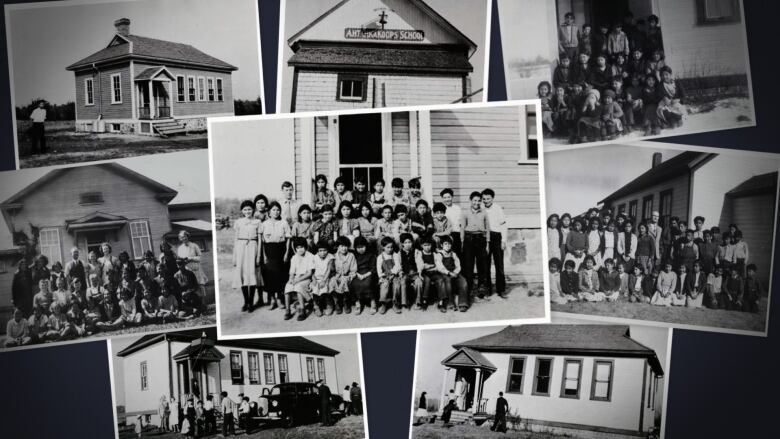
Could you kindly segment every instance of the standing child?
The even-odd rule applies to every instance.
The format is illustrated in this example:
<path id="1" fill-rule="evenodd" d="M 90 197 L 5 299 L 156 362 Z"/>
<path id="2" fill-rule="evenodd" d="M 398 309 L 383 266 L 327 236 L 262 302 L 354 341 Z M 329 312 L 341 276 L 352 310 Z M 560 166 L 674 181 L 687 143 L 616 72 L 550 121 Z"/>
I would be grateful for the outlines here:
<path id="1" fill-rule="evenodd" d="M 713 236 L 711 230 L 704 230 L 702 233 L 703 239 L 698 245 L 699 260 L 701 264 L 702 271 L 707 274 L 712 273 L 715 267 L 717 258 L 718 249 L 718 245 L 713 242 Z"/>
<path id="2" fill-rule="evenodd" d="M 373 241 L 377 243 L 376 247 L 371 247 L 370 251 L 375 254 L 381 252 L 381 246 L 378 244 L 386 237 L 395 240 L 393 215 L 394 209 L 391 205 L 384 205 L 381 211 L 382 217 L 377 220 L 375 227 L 375 233 Z M 401 206 L 406 206 L 403 204 L 398 204 Z"/>
<path id="3" fill-rule="evenodd" d="M 618 55 L 629 56 L 630 50 L 629 41 L 627 35 L 623 32 L 622 23 L 620 22 L 616 22 L 613 26 L 612 30 L 609 34 L 607 44 L 607 51 L 613 61 L 616 59 Z"/>
<path id="4" fill-rule="evenodd" d="M 278 308 L 280 302 L 284 301 L 283 294 L 287 270 L 285 264 L 291 231 L 289 224 L 281 216 L 282 206 L 275 201 L 270 203 L 268 211 L 268 217 L 262 224 L 262 238 L 263 252 L 265 259 L 263 266 L 262 276 L 268 296 L 268 300 L 271 304 L 271 310 Z M 326 215 L 325 210 L 322 217 Z"/>
<path id="5" fill-rule="evenodd" d="M 454 194 L 453 190 L 449 188 L 445 188 L 440 192 L 440 196 L 444 205 L 446 208 L 445 214 L 452 227 L 451 235 L 453 251 L 460 256 L 462 253 L 462 245 L 460 233 L 462 226 L 462 211 L 461 207 L 453 202 Z"/>
<path id="6" fill-rule="evenodd" d="M 606 22 L 598 25 L 598 32 L 594 36 L 592 40 L 592 53 L 593 57 L 602 56 L 606 57 L 608 54 L 609 34 L 609 28 Z"/>
<path id="7" fill-rule="evenodd" d="M 327 205 L 334 205 L 335 201 L 334 192 L 327 187 L 327 176 L 320 174 L 315 177 L 315 185 L 313 199 L 315 214 L 319 217 L 324 206 Z"/>
<path id="8" fill-rule="evenodd" d="M 570 79 L 572 86 L 573 96 L 576 96 L 583 91 L 584 85 L 589 81 L 590 63 L 590 55 L 586 53 L 580 53 L 577 59 L 577 63 L 571 67 L 570 74 Z M 578 83 L 581 87 L 580 91 L 574 88 Z"/>
<path id="9" fill-rule="evenodd" d="M 579 271 L 581 265 L 584 261 L 588 247 L 588 238 L 583 232 L 583 224 L 582 220 L 578 218 L 574 222 L 573 230 L 571 230 L 566 238 L 566 252 L 565 261 L 572 260 L 575 264 L 574 271 Z"/>
<path id="10" fill-rule="evenodd" d="M 389 199 L 388 204 L 394 207 L 396 205 L 400 204 L 404 204 L 410 207 L 411 205 L 408 194 L 404 190 L 404 180 L 398 177 L 394 177 L 391 182 L 391 186 L 392 192 Z M 378 217 L 381 210 L 376 215 Z M 380 208 L 384 206 L 380 206 Z"/>
<path id="11" fill-rule="evenodd" d="M 293 238 L 297 237 L 302 238 L 306 241 L 308 250 L 311 251 L 314 249 L 314 230 L 313 213 L 311 207 L 307 204 L 303 204 L 298 208 L 297 221 L 292 225 L 291 232 L 291 237 Z"/>
<path id="12" fill-rule="evenodd" d="M 390 238 L 385 237 L 380 242 L 382 250 L 376 261 L 376 268 L 379 279 L 379 299 L 380 305 L 379 314 L 385 314 L 390 304 L 398 310 L 400 310 L 399 301 L 400 291 L 401 259 L 399 254 L 395 252 L 395 242 Z"/>
<path id="13" fill-rule="evenodd" d="M 234 222 L 235 238 L 233 252 L 233 289 L 241 289 L 244 302 L 241 310 L 250 312 L 254 310 L 254 296 L 258 286 L 262 286 L 262 278 L 258 279 L 257 275 L 261 260 L 259 248 L 262 231 L 262 224 L 259 219 L 254 218 L 255 206 L 251 200 L 246 200 L 241 203 L 241 212 L 243 216 Z"/>
<path id="14" fill-rule="evenodd" d="M 567 12 L 564 16 L 564 22 L 559 26 L 558 35 L 558 40 L 559 54 L 565 54 L 571 58 L 577 54 L 579 43 L 579 32 L 575 24 L 575 18 L 573 12 Z"/>
<path id="15" fill-rule="evenodd" d="M 637 126 L 641 125 L 643 120 L 642 82 L 642 76 L 635 74 L 631 76 L 630 86 L 626 88 L 625 93 L 624 113 L 626 121 L 626 129 L 629 131 L 633 130 Z"/>
<path id="16" fill-rule="evenodd" d="M 592 25 L 589 23 L 584 23 L 581 27 L 580 32 L 578 38 L 579 38 L 578 53 L 585 53 L 592 56 Z"/>
<path id="17" fill-rule="evenodd" d="M 502 207 L 495 202 L 495 190 L 487 188 L 481 192 L 483 205 L 488 218 L 489 230 L 488 253 L 486 263 L 486 268 L 487 294 L 491 296 L 493 287 L 495 285 L 495 293 L 502 298 L 506 298 L 506 282 L 504 270 L 504 253 L 507 247 L 508 231 L 506 216 Z M 495 282 L 493 283 L 490 275 L 491 269 L 491 260 L 495 274 Z"/>
<path id="18" fill-rule="evenodd" d="M 664 271 L 659 274 L 656 281 L 655 290 L 656 290 L 651 300 L 651 305 L 664 306 L 671 306 L 674 294 L 677 287 L 677 275 L 673 272 L 671 263 L 667 262 L 664 267 Z"/>
<path id="19" fill-rule="evenodd" d="M 600 230 L 600 220 L 596 217 L 591 219 L 590 224 L 590 229 L 587 235 L 587 255 L 593 259 L 595 269 L 599 270 L 603 264 L 601 256 L 604 244 Z"/>
<path id="20" fill-rule="evenodd" d="M 561 232 L 559 228 L 559 216 L 556 214 L 551 214 L 547 220 L 547 234 L 548 252 L 550 259 L 556 258 L 560 261 L 562 258 L 562 254 L 561 250 L 563 241 Z"/>
<path id="21" fill-rule="evenodd" d="M 410 179 L 408 183 L 409 187 L 409 198 L 410 206 L 416 206 L 416 204 L 419 200 L 423 199 L 423 189 L 421 185 L 421 180 L 418 176 L 414 178 Z"/>
<path id="22" fill-rule="evenodd" d="M 338 225 L 334 217 L 333 208 L 327 205 L 328 209 L 323 209 L 321 220 L 316 221 L 312 227 L 313 233 L 313 242 L 317 243 L 321 241 L 325 241 L 332 246 L 335 242 L 339 229 Z M 342 206 L 344 205 L 345 201 L 342 201 Z M 350 202 L 346 201 L 347 205 Z"/>
<path id="23" fill-rule="evenodd" d="M 475 191 L 470 194 L 470 210 L 463 213 L 461 237 L 463 245 L 463 273 L 469 288 L 469 297 L 478 296 L 481 300 L 489 291 L 489 263 L 488 254 L 491 243 L 489 216 L 482 206 L 482 196 L 480 192 Z M 475 283 L 474 274 L 475 264 L 478 276 Z"/>
<path id="24" fill-rule="evenodd" d="M 550 299 L 552 303 L 563 304 L 569 303 L 563 297 L 561 290 L 561 280 L 559 271 L 560 259 L 556 258 L 551 258 L 548 263 L 550 292 Z"/>
<path id="25" fill-rule="evenodd" d="M 658 109 L 658 116 L 663 127 L 668 128 L 676 128 L 683 125 L 683 119 L 687 112 L 683 102 L 685 98 L 685 93 L 682 84 L 675 81 L 673 77 L 672 70 L 669 66 L 664 66 L 660 68 L 660 98 Z"/>
<path id="26" fill-rule="evenodd" d="M 433 241 L 437 249 L 440 245 L 441 239 L 445 236 L 450 236 L 452 233 L 452 225 L 449 219 L 446 215 L 447 208 L 442 202 L 436 202 L 433 206 Z"/>
<path id="27" fill-rule="evenodd" d="M 289 276 L 285 288 L 285 308 L 286 310 L 284 318 L 287 320 L 291 319 L 293 314 L 291 309 L 293 302 L 292 294 L 295 293 L 297 296 L 296 304 L 297 320 L 302 322 L 306 317 L 307 304 L 311 301 L 310 289 L 310 285 L 314 270 L 314 258 L 316 257 L 307 251 L 309 247 L 304 239 L 300 237 L 295 237 L 291 239 L 294 252 L 290 262 Z M 320 316 L 319 306 L 315 302 L 315 308 Z"/>
<path id="28" fill-rule="evenodd" d="M 644 125 L 644 135 L 647 136 L 660 134 L 660 127 L 657 113 L 658 105 L 660 98 L 660 91 L 657 85 L 657 81 L 655 75 L 647 75 L 645 78 L 645 84 L 642 90 L 641 98 L 644 111 L 642 117 Z"/>
<path id="29" fill-rule="evenodd" d="M 705 274 L 702 270 L 701 264 L 698 261 L 693 264 L 693 273 L 690 274 L 690 278 L 688 292 L 686 299 L 686 307 L 697 308 L 701 308 L 706 291 L 707 281 Z"/>
<path id="30" fill-rule="evenodd" d="M 346 237 L 342 236 L 337 239 L 337 250 L 334 261 L 334 275 L 331 280 L 332 284 L 331 290 L 334 294 L 335 309 L 337 314 L 341 314 L 342 310 L 347 314 L 351 314 L 353 300 L 350 296 L 350 285 L 352 281 L 356 276 L 357 270 L 357 263 L 354 254 L 350 252 L 351 242 Z"/>
<path id="31" fill-rule="evenodd" d="M 647 233 L 648 229 L 646 223 L 640 223 L 639 228 L 639 236 L 637 239 L 637 251 L 636 255 L 637 263 L 642 269 L 645 274 L 650 273 L 653 269 L 654 265 L 654 261 L 656 258 L 655 250 L 656 248 L 654 239 Z"/>
<path id="32" fill-rule="evenodd" d="M 356 238 L 354 243 L 356 266 L 356 274 L 350 286 L 351 293 L 355 300 L 357 308 L 356 315 L 361 315 L 365 305 L 370 305 L 372 315 L 377 312 L 377 307 L 374 288 L 377 271 L 376 257 L 374 252 L 375 246 L 369 244 L 369 240 L 361 236 Z"/>
<path id="33" fill-rule="evenodd" d="M 374 214 L 378 216 L 380 212 L 382 207 L 387 203 L 386 197 L 384 192 L 385 186 L 385 181 L 381 178 L 374 182 L 373 190 L 369 197 L 369 202 L 372 207 Z"/>
<path id="34" fill-rule="evenodd" d="M 633 223 L 629 220 L 624 220 L 623 224 L 622 233 L 619 234 L 617 247 L 618 259 L 620 265 L 625 265 L 627 272 L 632 272 L 633 268 L 636 264 L 636 255 L 638 243 L 638 237 L 632 233 L 633 229 Z M 640 271 L 644 272 L 643 267 L 640 267 Z M 623 218 L 619 216 L 618 219 Z"/>
<path id="35" fill-rule="evenodd" d="M 658 16 L 654 15 L 650 15 L 647 19 L 647 25 L 648 25 L 645 36 L 645 48 L 647 53 L 651 53 L 658 50 L 663 50 L 663 39 Z"/>
<path id="36" fill-rule="evenodd" d="M 400 313 L 401 309 L 411 305 L 412 294 L 414 297 L 414 301 L 419 304 L 422 296 L 423 279 L 417 265 L 418 254 L 419 250 L 414 249 L 414 241 L 411 234 L 401 234 L 401 247 L 399 252 L 401 261 L 401 269 L 399 281 L 400 285 L 400 295 L 401 299 L 400 306 L 395 308 L 396 313 Z M 425 237 L 422 239 L 430 239 L 430 237 Z"/>
<path id="37" fill-rule="evenodd" d="M 733 253 L 734 269 L 738 271 L 741 276 L 745 276 L 745 268 L 749 258 L 749 249 L 747 243 L 743 239 L 743 234 L 741 230 L 737 230 L 733 234 Z"/>
<path id="38" fill-rule="evenodd" d="M 427 237 L 432 237 L 434 232 L 434 223 L 433 218 L 429 210 L 429 206 L 426 200 L 420 200 L 416 201 L 415 210 L 411 212 L 409 216 L 412 223 L 412 232 L 415 236 L 415 244 L 417 245 L 422 238 Z"/>
<path id="39" fill-rule="evenodd" d="M 328 252 L 331 247 L 325 240 L 320 240 L 316 245 L 317 252 L 313 264 L 314 268 L 312 280 L 310 287 L 313 295 L 312 299 L 314 304 L 315 311 L 318 317 L 323 314 L 322 308 L 325 308 L 324 315 L 331 315 L 333 312 L 333 307 L 330 295 L 334 285 L 330 282 L 335 270 L 334 261 L 334 256 Z"/>
<path id="40" fill-rule="evenodd" d="M 440 311 L 444 313 L 448 305 L 455 311 L 465 312 L 469 309 L 468 301 L 469 293 L 467 280 L 461 275 L 461 268 L 460 261 L 457 255 L 453 252 L 451 239 L 444 237 L 441 242 L 442 247 L 438 255 L 435 259 L 438 271 L 443 276 L 440 290 L 438 306 Z"/>
<path id="41" fill-rule="evenodd" d="M 436 265 L 436 258 L 437 254 L 434 251 L 434 241 L 430 238 L 423 238 L 421 241 L 421 250 L 416 253 L 415 261 L 417 266 L 417 270 L 422 280 L 422 294 L 418 294 L 415 308 L 425 310 L 430 302 L 431 296 L 431 289 L 436 290 L 436 295 L 441 289 L 441 284 L 442 280 Z"/>
<path id="42" fill-rule="evenodd" d="M 357 207 L 364 202 L 369 200 L 370 195 L 367 190 L 366 185 L 366 180 L 362 177 L 356 177 L 354 181 L 354 189 L 351 194 L 352 198 L 353 207 Z"/>
<path id="43" fill-rule="evenodd" d="M 723 282 L 722 271 L 722 267 L 716 266 L 713 271 L 707 277 L 706 296 L 704 301 L 704 305 L 711 309 L 718 309 L 718 307 L 724 305 L 724 303 L 721 299 Z"/>
<path id="44" fill-rule="evenodd" d="M 288 181 L 284 181 L 281 187 L 282 195 L 277 203 L 280 207 L 280 218 L 286 222 L 289 228 L 295 220 L 295 216 L 299 208 L 300 202 L 296 201 L 294 197 L 294 187 L 292 183 Z M 269 212 L 273 204 L 273 203 L 269 204 Z"/>
<path id="45" fill-rule="evenodd" d="M 763 293 L 763 287 L 760 281 L 757 277 L 757 268 L 755 264 L 748 264 L 746 268 L 746 272 L 744 292 L 744 297 L 742 311 L 754 313 L 759 313 L 759 303 Z"/>

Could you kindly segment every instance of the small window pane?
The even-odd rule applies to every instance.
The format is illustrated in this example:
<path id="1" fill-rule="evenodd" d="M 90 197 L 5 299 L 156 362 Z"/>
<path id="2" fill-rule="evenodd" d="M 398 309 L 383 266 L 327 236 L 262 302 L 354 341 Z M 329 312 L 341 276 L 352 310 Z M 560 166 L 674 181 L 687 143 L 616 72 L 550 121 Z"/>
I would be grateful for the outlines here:
<path id="1" fill-rule="evenodd" d="M 596 384 L 595 382 L 595 387 L 594 396 L 598 398 L 607 398 L 608 396 L 608 391 L 609 387 L 608 383 L 604 382 L 597 382 Z"/>
<path id="2" fill-rule="evenodd" d="M 517 376 L 513 375 L 510 379 L 508 390 L 512 392 L 519 392 L 521 391 L 522 381 L 522 376 L 520 375 Z"/>
<path id="3" fill-rule="evenodd" d="M 610 370 L 610 365 L 605 363 L 601 363 L 597 365 L 596 378 L 599 381 L 607 381 L 609 380 Z"/>
<path id="4" fill-rule="evenodd" d="M 522 359 L 514 359 L 512 362 L 512 368 L 511 373 L 515 374 L 516 373 L 520 373 L 520 375 L 523 371 L 524 360 Z"/>

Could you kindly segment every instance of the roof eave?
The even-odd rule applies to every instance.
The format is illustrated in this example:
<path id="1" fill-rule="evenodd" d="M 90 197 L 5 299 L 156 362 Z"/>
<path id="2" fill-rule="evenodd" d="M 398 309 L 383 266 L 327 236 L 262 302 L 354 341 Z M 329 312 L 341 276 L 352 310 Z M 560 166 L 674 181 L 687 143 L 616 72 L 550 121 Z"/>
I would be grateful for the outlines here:
<path id="1" fill-rule="evenodd" d="M 237 71 L 237 67 L 226 63 L 219 65 L 204 63 L 196 63 L 190 61 L 159 57 L 139 55 L 135 54 L 122 54 L 124 55 L 99 60 L 92 62 L 78 62 L 66 67 L 66 70 L 73 71 L 81 70 L 95 66 L 114 63 L 127 60 L 156 62 L 181 65 L 191 67 L 198 67 L 219 70 L 228 72 Z"/>
<path id="2" fill-rule="evenodd" d="M 442 67 L 438 68 L 428 67 L 392 66 L 348 64 L 324 63 L 313 63 L 288 61 L 288 65 L 292 67 L 303 68 L 311 70 L 325 70 L 332 69 L 349 70 L 395 72 L 422 73 L 462 73 L 464 74 L 473 72 L 473 65 L 468 68 L 452 68 Z"/>

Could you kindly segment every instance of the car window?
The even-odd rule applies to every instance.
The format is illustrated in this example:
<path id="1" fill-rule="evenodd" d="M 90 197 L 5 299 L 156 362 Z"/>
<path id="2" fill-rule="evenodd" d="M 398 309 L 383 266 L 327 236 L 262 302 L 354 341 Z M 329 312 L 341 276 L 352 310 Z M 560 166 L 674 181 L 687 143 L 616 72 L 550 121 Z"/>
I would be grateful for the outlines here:
<path id="1" fill-rule="evenodd" d="M 293 387 L 289 386 L 274 386 L 271 390 L 271 395 L 290 394 L 294 393 Z"/>

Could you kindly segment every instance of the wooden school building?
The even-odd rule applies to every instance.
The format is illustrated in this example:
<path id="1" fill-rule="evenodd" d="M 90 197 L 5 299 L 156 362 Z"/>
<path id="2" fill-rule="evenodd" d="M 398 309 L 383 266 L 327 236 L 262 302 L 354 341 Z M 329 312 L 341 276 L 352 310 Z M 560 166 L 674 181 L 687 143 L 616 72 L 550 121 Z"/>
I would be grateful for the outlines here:
<path id="1" fill-rule="evenodd" d="M 454 202 L 465 210 L 469 208 L 468 196 L 471 192 L 491 188 L 496 191 L 496 203 L 502 206 L 507 217 L 509 232 L 505 262 L 508 281 L 516 284 L 542 281 L 542 262 L 539 172 L 535 105 L 513 105 L 445 110 L 383 112 L 334 116 L 300 117 L 294 120 L 294 161 L 296 198 L 310 204 L 317 174 L 327 175 L 330 187 L 337 176 L 343 176 L 350 190 L 355 177 L 363 177 L 371 189 L 376 180 L 382 178 L 386 183 L 386 193 L 391 193 L 390 182 L 395 177 L 403 178 L 406 188 L 410 178 L 420 178 L 424 197 L 430 204 L 440 200 L 439 193 L 443 188 L 451 188 L 455 193 Z"/>
<path id="2" fill-rule="evenodd" d="M 469 61 L 478 47 L 475 43 L 422 0 L 343 0 L 286 40 L 294 54 L 286 63 L 293 68 L 291 112 L 405 106 L 470 102 L 472 91 L 470 75 L 474 68 Z M 475 7 L 487 8 L 486 2 L 474 1 Z"/>
<path id="3" fill-rule="evenodd" d="M 116 31 L 104 48 L 68 66 L 67 70 L 74 72 L 76 97 L 76 130 L 81 131 L 123 133 L 164 136 L 206 130 L 206 117 L 233 116 L 234 112 L 231 75 L 237 68 L 230 64 L 205 53 L 188 44 L 162 40 L 131 34 L 129 18 L 115 20 Z"/>
<path id="4" fill-rule="evenodd" d="M 614 325 L 558 325 L 509 326 L 498 332 L 454 345 L 454 352 L 443 360 L 442 401 L 446 401 L 448 390 L 456 388 L 456 382 L 464 378 L 468 384 L 464 407 L 453 413 L 453 420 L 486 420 L 494 411 L 499 392 L 503 392 L 509 406 L 509 416 L 519 414 L 523 426 L 533 431 L 592 438 L 645 437 L 654 426 L 657 408 L 662 401 L 656 401 L 658 390 L 663 384 L 664 371 L 655 352 L 632 339 L 629 327 Z"/>

